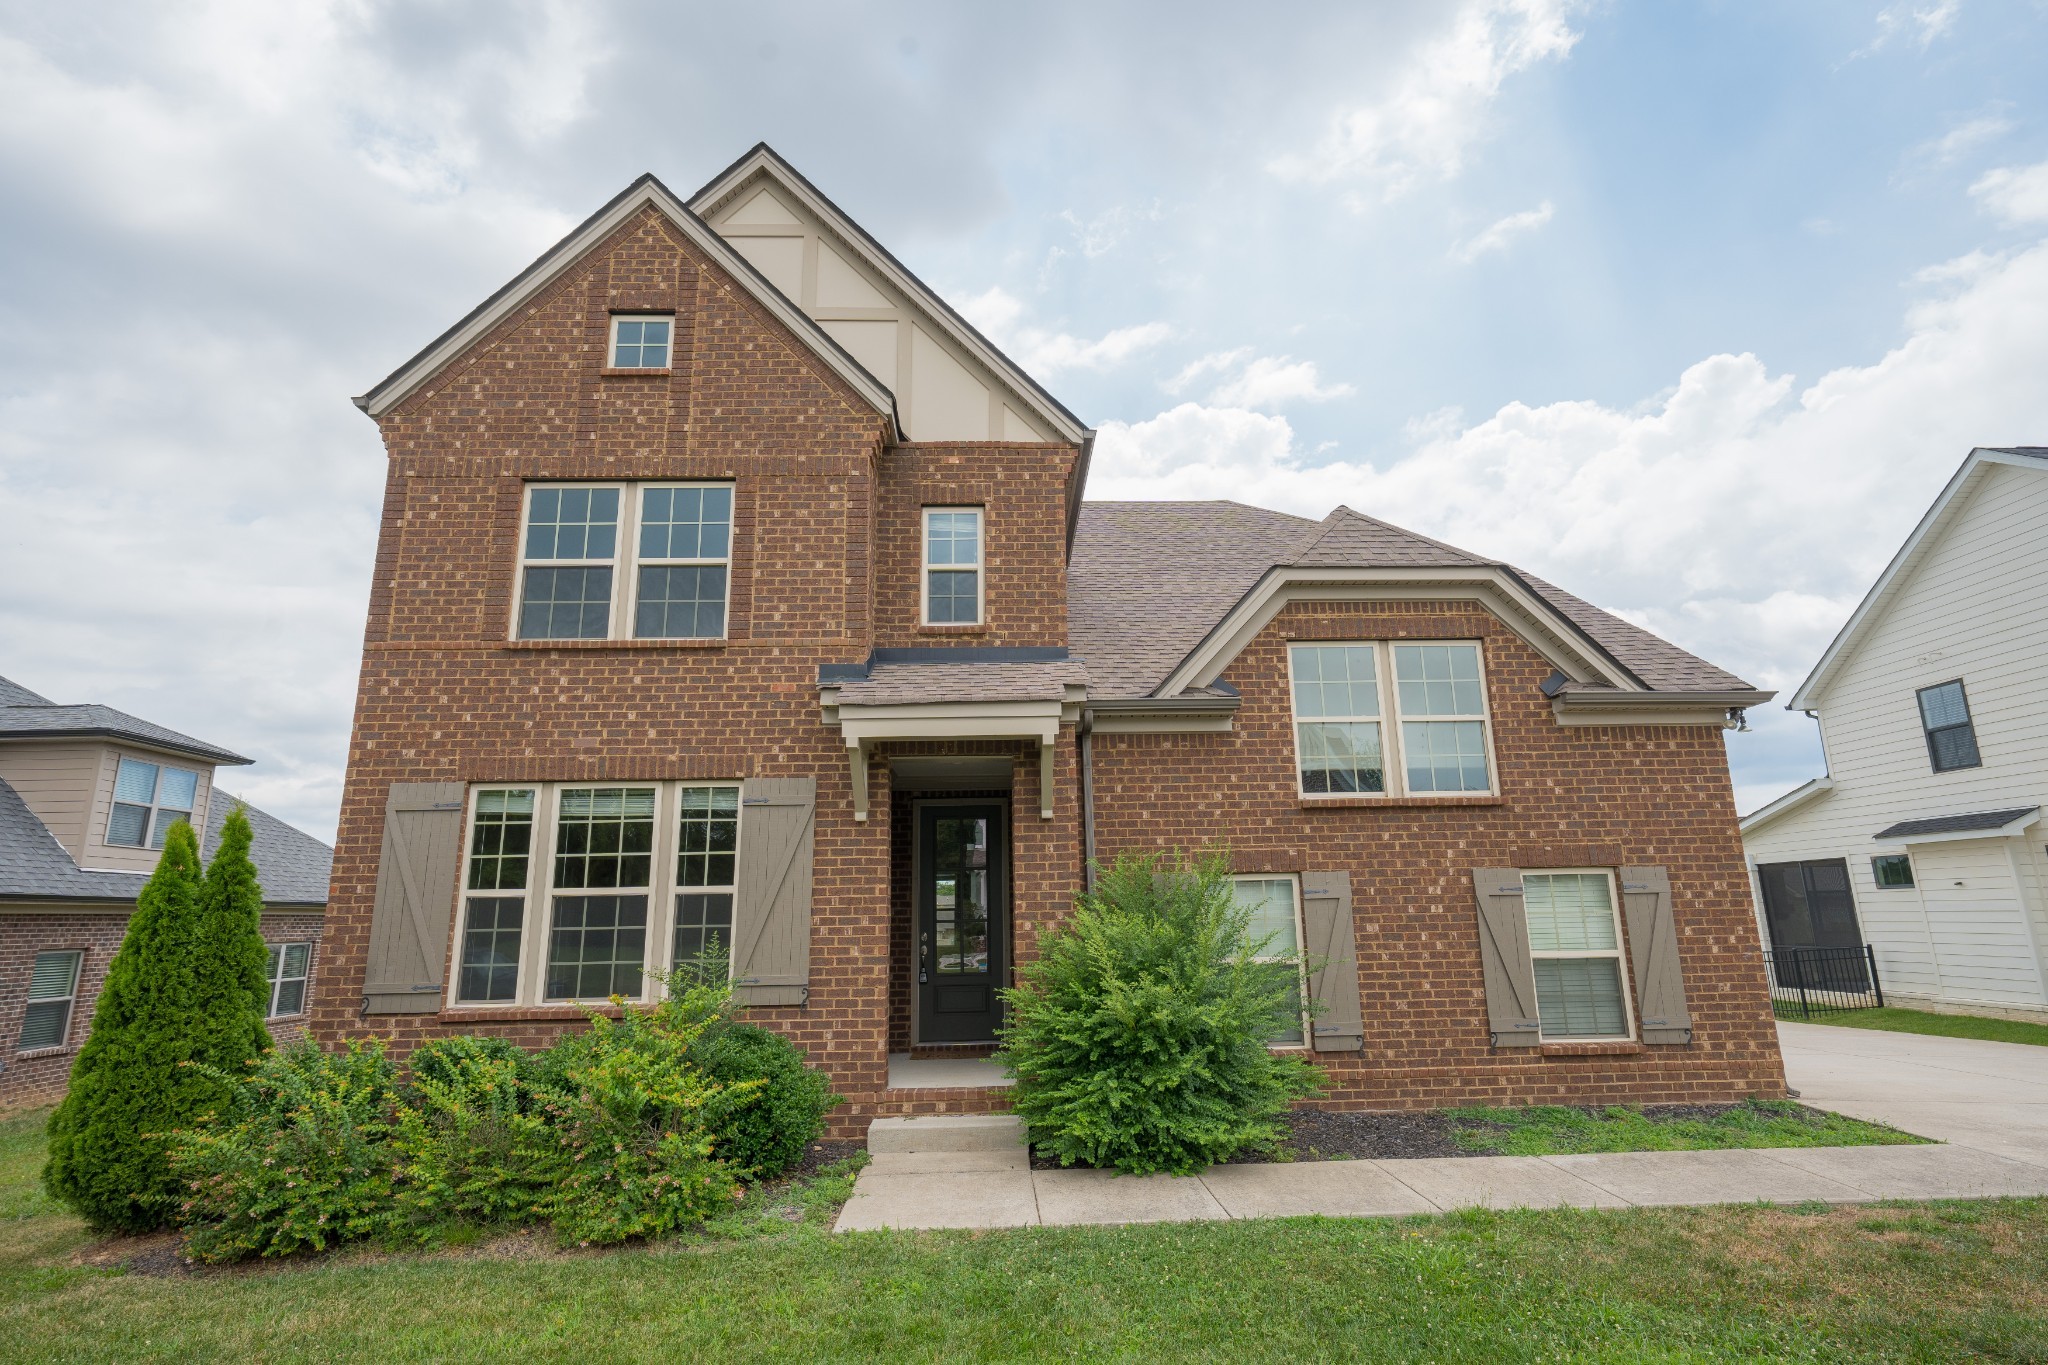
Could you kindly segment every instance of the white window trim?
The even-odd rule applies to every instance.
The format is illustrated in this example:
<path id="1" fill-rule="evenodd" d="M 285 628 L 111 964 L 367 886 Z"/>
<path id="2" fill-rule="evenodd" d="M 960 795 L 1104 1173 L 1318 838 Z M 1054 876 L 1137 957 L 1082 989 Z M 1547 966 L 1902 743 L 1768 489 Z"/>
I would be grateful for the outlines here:
<path id="1" fill-rule="evenodd" d="M 1498 797 L 1500 784 L 1484 641 L 1467 638 L 1331 639 L 1291 638 L 1285 640 L 1287 701 L 1289 705 L 1291 746 L 1297 797 L 1309 801 L 1404 800 L 1414 798 Z M 1478 716 L 1408 715 L 1401 710 L 1394 661 L 1394 648 L 1400 645 L 1471 645 L 1477 656 L 1482 711 Z M 1300 717 L 1295 711 L 1294 651 L 1296 647 L 1370 647 L 1374 652 L 1375 679 L 1380 701 L 1380 715 L 1367 717 Z M 1408 792 L 1405 755 L 1400 728 L 1404 722 L 1476 720 L 1482 725 L 1489 786 L 1485 790 Z M 1381 732 L 1382 760 L 1385 775 L 1382 792 L 1311 792 L 1302 783 L 1300 732 L 1302 723 L 1378 723 Z"/>
<path id="2" fill-rule="evenodd" d="M 604 368 L 615 370 L 638 370 L 648 373 L 673 372 L 676 325 L 674 314 L 653 312 L 612 313 L 608 327 Z M 616 366 L 619 326 L 620 322 L 640 322 L 657 320 L 668 324 L 668 339 L 664 349 L 664 364 L 660 366 Z"/>
<path id="3" fill-rule="evenodd" d="M 922 507 L 920 522 L 920 623 L 924 626 L 937 628 L 979 626 L 986 625 L 986 596 L 987 522 L 986 507 L 978 505 L 945 505 Z M 976 518 L 976 557 L 972 565 L 951 564 L 935 565 L 930 562 L 931 516 L 935 514 L 973 513 Z M 970 622 L 936 622 L 931 619 L 930 575 L 935 571 L 963 571 L 971 568 L 976 576 L 975 619 Z"/>
<path id="4" fill-rule="evenodd" d="M 559 782 L 480 783 L 471 787 L 466 806 L 459 877 L 460 897 L 447 974 L 446 999 L 449 1009 L 485 1011 L 602 1003 L 597 1000 L 556 1000 L 544 996 L 548 945 L 552 937 L 554 904 L 556 895 L 647 894 L 649 907 L 641 990 L 632 1003 L 649 1005 L 663 996 L 662 977 L 673 963 L 678 892 L 725 891 L 726 887 L 684 887 L 679 876 L 681 793 L 686 788 L 721 787 L 744 788 L 740 778 L 675 781 L 583 780 Z M 594 788 L 652 789 L 655 793 L 655 827 L 648 887 L 590 889 L 553 887 L 552 868 L 558 839 L 561 792 Z M 461 961 L 470 897 L 508 897 L 517 894 L 523 899 L 515 998 L 507 1001 L 459 1000 Z M 480 795 L 491 791 L 533 791 L 535 824 L 524 889 L 469 890 L 476 811 Z M 732 888 L 735 933 L 743 912 L 736 883 Z M 735 837 L 735 877 L 741 840 Z"/>
<path id="5" fill-rule="evenodd" d="M 646 637 L 649 641 L 674 640 L 694 645 L 725 642 L 731 638 L 733 571 L 738 499 L 736 483 L 723 480 L 658 480 L 629 482 L 532 480 L 523 482 L 508 638 L 535 646 L 562 642 L 541 637 L 524 637 L 519 634 L 526 571 L 530 568 L 579 568 L 610 567 L 613 572 L 611 601 L 608 608 L 606 641 L 640 640 L 633 632 L 641 567 L 722 566 L 726 569 L 722 635 L 694 637 Z M 649 490 L 678 489 L 731 489 L 733 496 L 733 521 L 728 523 L 727 554 L 723 557 L 684 559 L 654 558 L 643 561 L 638 552 L 642 495 Z M 533 491 L 542 488 L 561 490 L 614 489 L 621 494 L 614 552 L 610 559 L 528 559 L 526 553 Z"/>
<path id="6" fill-rule="evenodd" d="M 31 994 L 25 1000 L 21 1029 L 17 1031 L 16 1054 L 46 1052 L 69 1047 L 77 1017 L 77 998 L 83 974 L 84 951 L 76 949 L 46 949 L 32 954 L 30 960 L 32 983 L 34 959 L 46 955 L 66 954 L 73 959 L 70 994 L 63 996 L 36 997 Z M 66 1004 L 64 1030 L 56 1041 L 25 1048 L 21 1046 L 21 1032 L 26 1030 L 28 1005 L 51 1004 L 61 1001 Z"/>
<path id="7" fill-rule="evenodd" d="M 293 940 L 266 945 L 278 953 L 278 975 L 269 978 L 270 995 L 265 1019 L 296 1018 L 307 1014 L 310 1001 L 310 978 L 312 963 L 312 943 L 308 940 Z M 308 988 L 302 996 L 300 1007 L 288 1014 L 279 1012 L 277 1008 L 278 996 L 283 984 L 294 981 L 306 983 Z M 305 970 L 302 976 L 290 976 L 283 974 L 288 959 L 288 950 L 293 947 L 302 947 L 306 949 Z"/>
<path id="8" fill-rule="evenodd" d="M 1918 870 L 1912 859 L 1910 850 L 1900 850 L 1892 852 L 1879 852 L 1869 855 L 1873 889 L 1879 892 L 1910 892 L 1918 890 Z M 1906 885 L 1890 885 L 1878 880 L 1876 873 L 1876 863 L 1880 860 L 1895 857 L 1906 859 L 1912 881 Z"/>
<path id="9" fill-rule="evenodd" d="M 202 770 L 180 766 L 156 757 L 144 757 L 116 751 L 111 791 L 101 843 L 109 848 L 155 851 L 161 847 L 152 841 L 159 810 L 180 810 L 160 804 L 163 775 L 172 771 L 191 773 L 194 778 L 193 809 L 182 812 L 197 834 L 203 829 L 206 791 L 205 774 Z M 119 795 L 119 770 L 123 761 L 155 767 L 157 772 L 143 827 L 141 842 L 135 844 L 115 843 L 111 837 L 115 806 L 134 806 L 141 803 L 124 800 Z"/>
<path id="10" fill-rule="evenodd" d="M 1306 970 L 1305 935 L 1301 889 L 1298 875 L 1289 873 L 1244 873 L 1232 875 L 1233 890 L 1243 882 L 1285 882 L 1289 885 L 1295 936 L 1295 960 L 1298 996 L 1302 1004 L 1299 1041 L 1270 1043 L 1269 1051 L 1307 1051 L 1311 1035 L 1311 1023 L 1308 1006 L 1310 997 Z M 1262 962 L 1281 960 L 1260 955 L 1252 960 Z"/>
<path id="11" fill-rule="evenodd" d="M 1617 887 L 1612 869 L 1581 867 L 1529 869 L 1523 870 L 1524 903 L 1526 908 L 1528 880 L 1533 877 L 1579 875 L 1598 875 L 1607 882 L 1610 915 L 1613 919 L 1615 948 L 1611 950 L 1537 950 L 1530 946 L 1531 960 L 1612 958 L 1616 963 L 1624 1011 L 1625 1028 L 1623 1033 L 1612 1035 L 1542 1035 L 1542 1041 L 1562 1043 L 1593 1043 L 1634 1041 L 1637 1035 L 1636 1020 L 1633 1010 L 1632 988 Z M 1528 934 L 1525 911 L 1524 934 Z"/>

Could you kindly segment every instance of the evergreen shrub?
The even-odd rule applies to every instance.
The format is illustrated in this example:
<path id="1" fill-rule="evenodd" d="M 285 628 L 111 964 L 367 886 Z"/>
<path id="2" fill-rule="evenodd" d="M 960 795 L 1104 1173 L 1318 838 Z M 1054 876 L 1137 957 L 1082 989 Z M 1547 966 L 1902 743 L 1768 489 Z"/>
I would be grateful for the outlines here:
<path id="1" fill-rule="evenodd" d="M 1012 1107 L 1026 1122 L 1034 1147 L 1068 1165 L 1079 1163 L 1136 1173 L 1190 1173 L 1284 1137 L 1283 1117 L 1293 1101 L 1319 1090 L 1323 1073 L 1298 1054 L 1271 1051 L 1267 1044 L 1293 1027 L 1297 973 L 1255 960 L 1268 945 L 1250 940 L 1250 912 L 1235 903 L 1228 864 L 1216 856 L 1190 867 L 1155 856 L 1126 855 L 1097 873 L 1095 888 L 1078 896 L 1073 917 L 1038 936 L 1038 957 L 1018 967 L 1019 985 L 1005 992 L 1009 1015 L 998 1058 L 1016 1079 Z"/>
<path id="2" fill-rule="evenodd" d="M 482 1225 L 525 1222 L 544 1217 L 553 1188 L 566 1171 L 568 1157 L 546 1109 L 550 1095 L 532 1084 L 530 1053 L 499 1038 L 456 1036 L 425 1043 L 408 1058 L 411 1082 L 397 1111 L 394 1138 L 398 1206 L 410 1230 L 426 1241 L 449 1222 Z"/>

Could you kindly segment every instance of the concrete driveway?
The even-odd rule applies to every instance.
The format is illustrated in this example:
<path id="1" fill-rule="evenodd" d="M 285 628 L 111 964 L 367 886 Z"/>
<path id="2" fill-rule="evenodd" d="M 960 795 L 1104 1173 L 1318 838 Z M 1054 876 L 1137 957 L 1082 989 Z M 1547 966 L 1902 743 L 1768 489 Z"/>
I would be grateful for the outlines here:
<path id="1" fill-rule="evenodd" d="M 1804 1103 L 1863 1119 L 1883 1122 L 1915 1134 L 2048 1167 L 2048 1047 L 1795 1023 L 1779 1023 L 1778 1029 L 1788 1080 Z"/>

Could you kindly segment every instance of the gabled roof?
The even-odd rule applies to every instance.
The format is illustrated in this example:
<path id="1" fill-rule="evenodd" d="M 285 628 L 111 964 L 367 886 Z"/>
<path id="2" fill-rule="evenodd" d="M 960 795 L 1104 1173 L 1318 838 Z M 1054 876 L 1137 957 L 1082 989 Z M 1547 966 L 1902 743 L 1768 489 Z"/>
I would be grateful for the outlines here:
<path id="1" fill-rule="evenodd" d="M 0 677 L 0 738 L 51 738 L 92 737 L 125 740 L 141 746 L 202 759 L 213 764 L 248 765 L 254 760 L 99 704 L 57 705 L 6 679 Z"/>
<path id="2" fill-rule="evenodd" d="M 1319 522 L 1233 502 L 1085 503 L 1069 572 L 1069 636 L 1073 651 L 1088 664 L 1092 698 L 1172 695 L 1178 679 L 1192 686 L 1207 680 L 1190 675 L 1191 662 L 1205 647 L 1213 652 L 1228 620 L 1251 609 L 1258 593 L 1282 579 L 1396 585 L 1407 581 L 1497 584 L 1527 611 L 1541 615 L 1556 638 L 1576 641 L 1593 691 L 1727 696 L 1729 705 L 1753 704 L 1764 696 L 1741 679 L 1532 575 L 1340 506 Z M 1202 672 L 1219 670 L 1228 650 Z"/>
<path id="3" fill-rule="evenodd" d="M 1081 444 L 1093 434 L 1085 424 L 959 314 L 952 307 L 765 142 L 760 142 L 690 196 L 689 209 L 705 218 L 759 181 L 766 180 L 796 201 L 935 324 L 948 338 L 1005 384 L 1061 439 Z"/>
<path id="4" fill-rule="evenodd" d="M 97 902 L 133 902 L 148 879 L 145 874 L 83 870 L 5 780 L 0 780 L 0 900 L 61 900 Z M 327 900 L 332 851 L 327 845 L 256 808 L 247 807 L 253 834 L 251 856 L 256 865 L 267 905 L 323 906 Z M 208 859 L 218 848 L 226 819 L 238 802 L 234 796 L 215 790 L 201 852 Z"/>
<path id="5" fill-rule="evenodd" d="M 2041 808 L 2036 805 L 1996 810 L 1916 819 L 1898 822 L 1876 833 L 1872 839 L 1920 842 L 1973 836 L 2016 835 L 2034 822 Z"/>
<path id="6" fill-rule="evenodd" d="M 2048 447 L 1977 448 L 1973 448 L 1827 649 L 1787 703 L 1787 710 L 1814 710 L 1829 682 L 1933 548 L 1966 504 L 1969 496 L 1995 466 L 2048 474 Z"/>
<path id="7" fill-rule="evenodd" d="M 870 404 L 896 426 L 894 395 L 652 174 L 644 174 L 410 360 L 354 402 L 373 419 L 382 416 L 426 384 L 449 363 L 573 267 L 592 249 L 645 208 L 653 208 L 664 215 L 700 250 L 721 267 Z"/>

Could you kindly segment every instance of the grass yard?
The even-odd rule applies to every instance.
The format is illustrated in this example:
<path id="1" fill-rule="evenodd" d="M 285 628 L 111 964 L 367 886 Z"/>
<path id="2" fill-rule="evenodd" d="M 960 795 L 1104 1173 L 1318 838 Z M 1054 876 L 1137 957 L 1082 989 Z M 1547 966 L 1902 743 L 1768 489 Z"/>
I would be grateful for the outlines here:
<path id="1" fill-rule="evenodd" d="M 1858 1028 L 2025 1044 L 2048 1047 L 2048 1024 L 1992 1017 L 1950 1014 L 1900 1008 L 1887 1007 L 1822 1016 L 1793 1022 L 1808 1022 L 1818 1025 Z"/>
<path id="2" fill-rule="evenodd" d="M 1581 1153 L 1742 1148 L 1913 1144 L 1926 1140 L 1883 1125 L 1813 1109 L 1788 1101 L 1751 1100 L 1737 1106 L 1661 1107 L 1650 1112 L 1618 1106 L 1599 1111 L 1568 1107 L 1540 1106 L 1518 1109 L 1464 1108 L 1445 1111 L 1460 1123 L 1453 1140 L 1467 1150 L 1496 1155 L 1530 1156 Z"/>
<path id="3" fill-rule="evenodd" d="M 514 1357 L 549 1360 L 1171 1359 L 1286 1360 L 2048 1360 L 2048 1201 L 1782 1210 L 1760 1208 L 1482 1213 L 1397 1220 L 1316 1220 L 833 1237 L 811 1216 L 725 1238 L 700 1237 L 617 1253 L 559 1253 L 538 1236 L 437 1253 L 354 1252 L 308 1262 L 193 1274 L 124 1273 L 113 1267 L 134 1245 L 98 1243 L 32 1188 L 42 1145 L 39 1117 L 0 1123 L 0 1338 L 8 1361 L 219 1358 L 380 1362 Z"/>

